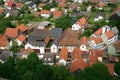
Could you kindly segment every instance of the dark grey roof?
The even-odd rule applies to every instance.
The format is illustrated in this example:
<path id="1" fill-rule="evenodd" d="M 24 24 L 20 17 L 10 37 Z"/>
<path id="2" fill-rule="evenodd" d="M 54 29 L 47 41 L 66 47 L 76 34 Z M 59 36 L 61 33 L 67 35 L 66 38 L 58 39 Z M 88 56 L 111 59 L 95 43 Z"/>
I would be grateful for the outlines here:
<path id="1" fill-rule="evenodd" d="M 79 17 L 84 15 L 80 12 L 75 12 L 77 13 L 71 13 L 70 16 L 73 17 Z"/>
<path id="2" fill-rule="evenodd" d="M 11 14 L 9 15 L 17 16 L 19 11 L 16 9 L 12 9 L 10 10 L 7 11 Z"/>
<path id="3" fill-rule="evenodd" d="M 101 16 L 104 18 L 105 18 L 105 14 L 101 12 L 97 13 L 95 16 L 95 18 L 99 18 L 97 17 Z"/>
<path id="4" fill-rule="evenodd" d="M 62 33 L 62 28 L 53 28 L 51 31 L 51 37 L 59 39 L 61 37 Z"/>
<path id="5" fill-rule="evenodd" d="M 119 32 L 117 28 L 118 27 L 114 27 L 113 26 L 112 31 L 114 34 L 118 34 Z"/>
<path id="6" fill-rule="evenodd" d="M 43 62 L 46 63 L 54 63 L 55 61 L 55 55 L 51 53 L 45 53 L 43 57 Z"/>
<path id="7" fill-rule="evenodd" d="M 7 50 L 3 50 L 0 55 L 0 59 L 3 61 L 6 61 L 8 57 L 13 56 L 12 52 Z"/>
<path id="8" fill-rule="evenodd" d="M 42 38 L 35 36 L 32 36 L 28 37 L 28 43 L 29 43 L 34 46 L 40 46 L 38 47 L 44 46 L 45 47 L 46 46 L 44 40 L 44 38 Z"/>
<path id="9" fill-rule="evenodd" d="M 34 41 L 30 41 L 29 43 L 34 46 L 45 47 L 45 42 L 40 42 Z"/>
<path id="10" fill-rule="evenodd" d="M 50 36 L 50 30 L 44 30 L 38 29 L 34 29 L 32 35 L 35 36 L 42 38 L 45 38 Z"/>

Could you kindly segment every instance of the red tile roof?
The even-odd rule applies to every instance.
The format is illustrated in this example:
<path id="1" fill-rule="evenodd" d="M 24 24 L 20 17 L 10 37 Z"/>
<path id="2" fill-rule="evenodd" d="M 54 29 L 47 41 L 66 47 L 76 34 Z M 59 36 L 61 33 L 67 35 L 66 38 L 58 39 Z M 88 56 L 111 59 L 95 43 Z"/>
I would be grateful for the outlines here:
<path id="1" fill-rule="evenodd" d="M 63 8 L 67 6 L 66 5 L 65 3 L 59 3 L 58 6 Z"/>
<path id="2" fill-rule="evenodd" d="M 23 32 L 27 30 L 27 27 L 23 24 L 21 24 L 17 26 L 18 29 Z"/>
<path id="3" fill-rule="evenodd" d="M 47 4 L 42 3 L 39 3 L 38 7 L 41 8 Z"/>
<path id="4" fill-rule="evenodd" d="M 77 23 L 81 28 L 84 27 L 83 25 L 87 24 L 87 19 L 86 21 L 85 17 L 80 18 L 77 22 Z"/>
<path id="5" fill-rule="evenodd" d="M 97 30 L 94 34 L 98 36 L 100 36 L 102 33 L 102 29 L 104 28 L 101 28 Z"/>
<path id="6" fill-rule="evenodd" d="M 68 58 L 68 49 L 65 47 L 63 47 L 60 52 L 60 59 L 64 59 L 66 62 Z"/>
<path id="7" fill-rule="evenodd" d="M 72 61 L 70 67 L 70 72 L 74 72 L 79 69 L 82 70 L 84 70 L 87 66 L 88 68 L 88 64 L 82 59 L 74 59 L 73 63 Z"/>
<path id="8" fill-rule="evenodd" d="M 50 14 L 50 11 L 48 10 L 42 10 L 41 9 L 40 14 Z"/>
<path id="9" fill-rule="evenodd" d="M 0 8 L 0 14 L 2 14 L 3 10 L 3 8 Z"/>
<path id="10" fill-rule="evenodd" d="M 64 3 L 67 1 L 65 0 L 60 0 Z"/>
<path id="11" fill-rule="evenodd" d="M 99 61 L 98 60 L 98 59 L 96 54 L 91 51 L 93 50 L 89 50 L 89 65 L 91 66 Z"/>
<path id="12" fill-rule="evenodd" d="M 114 64 L 112 63 L 109 63 L 105 64 L 108 69 L 109 72 L 112 76 L 114 73 Z"/>
<path id="13" fill-rule="evenodd" d="M 19 2 L 17 2 L 16 4 L 16 8 L 17 7 L 21 8 L 23 5 L 23 3 Z"/>
<path id="14" fill-rule="evenodd" d="M 26 37 L 25 36 L 21 34 L 17 39 L 18 40 L 21 42 L 25 41 Z"/>
<path id="15" fill-rule="evenodd" d="M 98 57 L 104 57 L 104 51 L 102 50 L 94 49 L 90 49 L 91 53 L 96 55 Z"/>
<path id="16" fill-rule="evenodd" d="M 72 55 L 71 61 L 75 60 L 73 59 L 78 59 L 82 58 L 82 51 L 77 47 L 73 50 Z"/>
<path id="17" fill-rule="evenodd" d="M 120 40 L 117 41 L 113 43 L 113 44 L 115 48 L 116 52 L 120 52 Z"/>
<path id="18" fill-rule="evenodd" d="M 54 17 L 58 18 L 62 16 L 62 11 L 54 11 L 53 14 Z"/>
<path id="19" fill-rule="evenodd" d="M 16 28 L 6 28 L 5 35 L 11 38 L 16 38 L 18 34 L 18 29 Z"/>
<path id="20" fill-rule="evenodd" d="M 12 7 L 12 6 L 14 3 L 14 1 L 9 1 L 7 2 L 6 2 L 8 7 Z"/>
<path id="21" fill-rule="evenodd" d="M 102 8 L 106 5 L 102 2 L 100 2 L 95 6 Z"/>
<path id="22" fill-rule="evenodd" d="M 88 40 L 93 41 L 97 44 L 103 43 L 103 41 L 101 37 L 97 37 L 91 36 L 93 37 L 89 37 L 91 38 Z"/>
<path id="23" fill-rule="evenodd" d="M 110 30 L 105 33 L 105 34 L 107 37 L 109 39 L 113 37 L 114 37 L 114 33 Z"/>
<path id="24" fill-rule="evenodd" d="M 87 45 L 87 37 L 83 36 L 80 40 L 80 45 L 84 45 L 82 44 Z"/>
<path id="25" fill-rule="evenodd" d="M 1 35 L 0 33 L 0 47 L 6 47 L 7 45 L 7 37 L 5 35 Z"/>

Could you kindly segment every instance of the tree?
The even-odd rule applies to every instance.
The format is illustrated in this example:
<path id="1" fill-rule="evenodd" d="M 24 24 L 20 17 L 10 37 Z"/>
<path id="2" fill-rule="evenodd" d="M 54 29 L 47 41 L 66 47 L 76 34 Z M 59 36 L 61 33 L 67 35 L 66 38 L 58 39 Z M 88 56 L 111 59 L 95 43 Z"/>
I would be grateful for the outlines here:
<path id="1" fill-rule="evenodd" d="M 82 80 L 112 80 L 112 78 L 109 73 L 107 67 L 102 63 L 99 62 L 97 63 L 92 66 L 87 68 L 82 72 L 80 77 L 78 77 Z"/>
<path id="2" fill-rule="evenodd" d="M 4 5 L 4 0 L 0 0 L 0 5 Z"/>
<path id="3" fill-rule="evenodd" d="M 117 73 L 117 75 L 120 75 L 120 68 L 119 70 L 120 66 L 120 62 L 119 62 L 115 64 L 115 73 Z M 118 79 L 120 79 L 120 76 L 118 76 Z"/>
<path id="4" fill-rule="evenodd" d="M 70 16 L 65 16 L 63 17 L 62 17 L 56 20 L 55 23 L 56 27 L 64 29 L 64 30 L 72 26 L 73 22 L 72 24 L 72 18 L 68 17 Z"/>
<path id="5" fill-rule="evenodd" d="M 53 80 L 71 80 L 69 78 L 71 75 L 68 69 L 67 69 L 63 66 L 54 66 L 53 69 Z"/>

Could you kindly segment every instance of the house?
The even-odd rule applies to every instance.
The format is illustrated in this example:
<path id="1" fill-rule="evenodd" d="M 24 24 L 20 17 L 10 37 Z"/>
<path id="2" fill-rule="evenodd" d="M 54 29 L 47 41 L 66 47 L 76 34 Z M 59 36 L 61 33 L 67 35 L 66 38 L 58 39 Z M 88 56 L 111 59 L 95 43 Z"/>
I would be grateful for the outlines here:
<path id="1" fill-rule="evenodd" d="M 24 58 L 27 59 L 28 55 L 33 52 L 35 52 L 33 49 L 29 48 L 24 50 L 23 50 L 21 55 L 20 58 Z"/>
<path id="2" fill-rule="evenodd" d="M 120 47 L 119 43 L 120 45 L 120 40 L 117 41 L 112 44 L 108 46 L 107 53 L 113 55 L 118 54 L 116 53 L 120 53 Z"/>
<path id="3" fill-rule="evenodd" d="M 66 66 L 67 65 L 68 55 L 68 49 L 65 47 L 63 47 L 60 51 L 60 58 L 58 64 L 61 65 Z"/>
<path id="4" fill-rule="evenodd" d="M 69 11 L 72 11 L 77 10 L 75 11 L 79 10 L 79 6 L 76 4 L 75 3 L 71 3 L 70 5 L 69 3 L 68 9 L 69 7 Z"/>
<path id="5" fill-rule="evenodd" d="M 85 0 L 74 0 L 75 3 L 79 2 L 77 3 L 81 3 Z"/>
<path id="6" fill-rule="evenodd" d="M 105 17 L 104 13 L 100 13 L 102 12 L 98 13 L 95 15 L 94 21 L 97 21 L 105 19 Z"/>
<path id="7" fill-rule="evenodd" d="M 39 38 L 38 36 L 32 36 L 28 37 L 28 40 L 26 44 L 25 45 L 25 49 L 26 49 L 30 48 L 35 50 L 39 53 L 40 53 L 44 54 L 45 52 L 45 50 L 44 50 L 46 46 L 46 45 L 43 38 Z"/>
<path id="8" fill-rule="evenodd" d="M 70 67 L 70 71 L 73 72 L 77 71 L 78 70 L 84 70 L 88 65 L 82 58 L 82 51 L 77 47 L 73 50 L 72 55 Z"/>
<path id="9" fill-rule="evenodd" d="M 43 63 L 46 64 L 53 65 L 55 62 L 55 55 L 50 53 L 45 53 L 43 56 Z"/>
<path id="10" fill-rule="evenodd" d="M 43 3 L 39 3 L 38 6 L 39 9 L 42 10 L 42 8 L 47 4 Z"/>
<path id="11" fill-rule="evenodd" d="M 102 50 L 94 49 L 90 49 L 89 52 L 90 55 L 93 54 L 98 58 L 96 59 L 100 62 L 103 62 L 103 58 L 105 55 L 104 51 Z"/>
<path id="12" fill-rule="evenodd" d="M 4 6 L 8 9 L 12 9 L 12 8 L 15 4 L 14 5 L 14 1 L 9 0 L 5 2 Z"/>
<path id="13" fill-rule="evenodd" d="M 17 39 L 16 37 L 16 41 L 18 45 L 24 44 L 22 43 L 25 41 L 26 37 L 25 36 L 21 34 L 20 37 L 19 35 Z"/>
<path id="14" fill-rule="evenodd" d="M 65 30 L 62 35 L 57 45 L 58 45 L 58 49 L 62 49 L 63 46 L 67 47 L 68 51 L 71 52 L 72 52 L 74 48 L 78 46 L 78 32 L 76 32 L 72 30 L 69 28 Z"/>
<path id="15" fill-rule="evenodd" d="M 83 51 L 87 51 L 87 37 L 83 36 L 83 38 L 82 36 L 80 40 L 80 44 L 79 47 L 80 45 L 80 50 Z"/>
<path id="16" fill-rule="evenodd" d="M 114 75 L 115 71 L 114 73 L 114 64 L 112 63 L 106 63 L 105 65 L 108 69 L 109 73 L 112 75 Z"/>
<path id="17" fill-rule="evenodd" d="M 87 19 L 86 21 L 85 17 L 81 17 L 83 18 L 80 18 L 77 22 L 72 25 L 72 30 L 76 30 L 74 31 L 81 30 L 83 32 L 87 24 Z"/>
<path id="18" fill-rule="evenodd" d="M 0 52 L 0 62 L 3 63 L 7 60 L 8 57 L 13 57 L 13 53 L 12 52 L 7 50 L 2 50 L 4 51 Z"/>
<path id="19" fill-rule="evenodd" d="M 118 8 L 115 8 L 111 14 L 110 18 L 108 19 L 113 20 L 117 20 L 115 19 L 119 20 L 120 18 L 120 7 L 116 7 Z"/>
<path id="20" fill-rule="evenodd" d="M 40 13 L 41 16 L 45 18 L 46 18 L 50 17 L 51 13 L 49 10 L 41 10 Z"/>
<path id="21" fill-rule="evenodd" d="M 23 3 L 22 2 L 18 2 L 16 3 L 15 4 L 17 9 L 19 10 L 23 7 Z"/>
<path id="22" fill-rule="evenodd" d="M 3 8 L 0 8 L 0 14 L 3 14 L 4 10 Z"/>
<path id="23" fill-rule="evenodd" d="M 7 49 L 8 48 L 8 44 L 7 37 L 4 35 L 0 34 L 0 49 Z"/>
<path id="24" fill-rule="evenodd" d="M 58 7 L 63 8 L 67 7 L 66 6 L 66 4 L 61 2 L 59 4 L 58 2 Z"/>
<path id="25" fill-rule="evenodd" d="M 89 39 L 87 44 L 92 48 L 95 49 L 103 49 L 106 45 L 101 37 L 97 37 L 91 36 L 93 37 L 89 37 L 91 38 Z"/>
<path id="26" fill-rule="evenodd" d="M 78 70 L 83 70 L 88 67 L 88 64 L 82 59 L 75 59 L 75 60 L 71 62 L 70 68 L 70 72 L 76 72 Z"/>
<path id="27" fill-rule="evenodd" d="M 21 24 L 17 26 L 18 30 L 21 30 L 19 31 L 23 32 L 27 31 L 27 27 L 23 24 Z"/>
<path id="28" fill-rule="evenodd" d="M 9 15 L 10 17 L 10 15 L 13 16 L 18 16 L 19 12 L 17 9 L 10 9 L 12 10 L 7 10 L 7 11 Z M 6 13 L 6 15 L 7 15 L 7 14 Z"/>
<path id="29" fill-rule="evenodd" d="M 98 10 L 103 10 L 103 7 L 106 5 L 102 2 L 99 2 L 96 6 L 96 8 L 100 9 Z"/>
<path id="30" fill-rule="evenodd" d="M 90 51 L 89 52 L 89 66 L 91 66 L 96 63 L 98 62 L 97 55 L 94 53 Z"/>
<path id="31" fill-rule="evenodd" d="M 104 33 L 106 34 L 101 35 L 102 39 L 103 39 L 104 43 L 108 45 L 118 40 L 118 34 L 119 32 L 117 28 L 115 27 L 113 27 L 112 30 L 108 30 L 108 31 Z"/>
<path id="32" fill-rule="evenodd" d="M 9 38 L 16 38 L 18 35 L 18 29 L 16 28 L 6 28 L 5 33 L 5 35 Z"/>
<path id="33" fill-rule="evenodd" d="M 62 11 L 53 11 L 53 17 L 58 18 L 62 17 L 63 14 Z"/>

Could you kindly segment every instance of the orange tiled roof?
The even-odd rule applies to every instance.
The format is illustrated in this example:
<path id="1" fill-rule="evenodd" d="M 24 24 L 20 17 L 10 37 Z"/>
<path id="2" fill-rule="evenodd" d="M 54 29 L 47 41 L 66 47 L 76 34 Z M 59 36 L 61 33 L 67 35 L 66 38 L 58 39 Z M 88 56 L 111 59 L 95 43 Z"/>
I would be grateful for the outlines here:
<path id="1" fill-rule="evenodd" d="M 98 36 L 100 36 L 102 33 L 102 28 L 101 28 L 97 30 L 94 34 Z"/>
<path id="2" fill-rule="evenodd" d="M 99 2 L 96 6 L 103 8 L 105 5 L 103 2 Z"/>
<path id="3" fill-rule="evenodd" d="M 42 3 L 39 3 L 38 7 L 41 8 L 47 4 Z"/>
<path id="4" fill-rule="evenodd" d="M 50 14 L 50 11 L 48 10 L 42 10 L 41 9 L 40 14 Z"/>
<path id="5" fill-rule="evenodd" d="M 80 40 L 80 45 L 85 44 L 83 45 L 87 45 L 87 37 L 83 36 Z"/>
<path id="6" fill-rule="evenodd" d="M 72 55 L 71 61 L 75 60 L 73 59 L 78 59 L 82 58 L 82 51 L 77 47 L 73 50 Z"/>
<path id="7" fill-rule="evenodd" d="M 18 29 L 23 32 L 27 30 L 27 27 L 23 24 L 21 24 L 17 26 Z"/>
<path id="8" fill-rule="evenodd" d="M 62 0 L 63 3 L 67 2 L 65 1 L 67 0 Z"/>
<path id="9" fill-rule="evenodd" d="M 105 34 L 107 37 L 109 39 L 113 37 L 114 37 L 114 33 L 110 30 L 105 33 Z"/>
<path id="10" fill-rule="evenodd" d="M 87 66 L 88 68 L 88 64 L 82 59 L 74 59 L 73 63 L 72 61 L 70 67 L 70 72 L 74 72 L 79 69 L 82 70 L 84 70 Z"/>
<path id="11" fill-rule="evenodd" d="M 90 36 L 90 41 L 92 41 L 92 40 L 97 44 L 99 44 L 103 42 L 102 38 L 101 37 L 97 37 L 97 38 L 93 36 L 91 38 Z"/>
<path id="12" fill-rule="evenodd" d="M 5 35 L 1 35 L 0 33 L 0 47 L 6 47 L 7 45 L 7 37 Z"/>
<path id="13" fill-rule="evenodd" d="M 90 54 L 89 57 L 89 65 L 91 66 L 96 63 L 98 62 L 98 60 L 96 54 L 92 53 L 90 49 L 89 54 Z"/>
<path id="14" fill-rule="evenodd" d="M 66 5 L 65 3 L 59 3 L 58 6 L 63 8 L 67 6 Z"/>
<path id="15" fill-rule="evenodd" d="M 83 25 L 85 25 L 87 23 L 87 19 L 86 21 L 85 17 L 80 18 L 77 22 L 77 23 L 82 29 Z"/>
<path id="16" fill-rule="evenodd" d="M 21 34 L 17 39 L 18 40 L 21 42 L 25 41 L 26 37 L 25 36 Z"/>
<path id="17" fill-rule="evenodd" d="M 65 47 L 63 47 L 60 52 L 60 59 L 64 59 L 66 62 L 68 58 L 68 49 Z"/>
<path id="18" fill-rule="evenodd" d="M 8 1 L 7 4 L 8 7 L 11 7 L 13 5 L 14 1 Z"/>
<path id="19" fill-rule="evenodd" d="M 17 37 L 18 33 L 18 29 L 16 28 L 6 28 L 5 35 L 9 36 L 7 37 L 12 37 L 13 38 Z"/>
<path id="20" fill-rule="evenodd" d="M 22 7 L 23 5 L 23 3 L 17 2 L 16 5 L 16 7 Z"/>
<path id="21" fill-rule="evenodd" d="M 54 11 L 53 14 L 53 16 L 58 18 L 62 16 L 62 11 Z"/>
<path id="22" fill-rule="evenodd" d="M 114 64 L 110 63 L 106 63 L 108 64 L 105 64 L 108 69 L 109 72 L 112 76 L 114 73 Z"/>
<path id="23" fill-rule="evenodd" d="M 3 11 L 3 8 L 0 8 L 0 15 Z"/>

